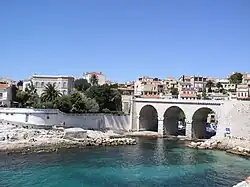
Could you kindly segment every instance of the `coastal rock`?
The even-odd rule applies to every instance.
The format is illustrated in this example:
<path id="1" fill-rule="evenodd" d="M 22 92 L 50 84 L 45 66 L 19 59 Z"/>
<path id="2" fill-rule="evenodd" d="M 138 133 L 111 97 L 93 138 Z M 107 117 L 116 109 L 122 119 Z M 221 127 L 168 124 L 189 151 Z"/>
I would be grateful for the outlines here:
<path id="1" fill-rule="evenodd" d="M 64 133 L 64 138 L 74 138 L 83 139 L 87 138 L 87 131 L 81 128 L 68 128 L 70 129 L 65 129 L 64 131 L 65 135 Z"/>
<path id="2" fill-rule="evenodd" d="M 225 152 L 243 156 L 248 157 L 250 158 L 250 141 L 240 138 L 231 138 L 233 137 L 227 138 L 220 138 L 212 137 L 211 139 L 207 140 L 204 142 L 192 142 L 187 146 L 191 148 L 206 149 L 217 149 L 227 151 Z"/>

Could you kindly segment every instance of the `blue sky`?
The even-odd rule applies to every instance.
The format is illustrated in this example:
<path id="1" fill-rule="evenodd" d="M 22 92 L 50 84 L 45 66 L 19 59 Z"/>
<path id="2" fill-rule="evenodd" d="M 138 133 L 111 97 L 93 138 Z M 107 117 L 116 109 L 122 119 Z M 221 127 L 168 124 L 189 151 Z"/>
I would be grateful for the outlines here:
<path id="1" fill-rule="evenodd" d="M 41 74 L 62 74 L 79 76 L 86 71 L 103 71 L 109 79 L 117 81 L 133 80 L 142 75 L 164 78 L 170 76 L 178 77 L 183 74 L 192 75 L 207 75 L 223 77 L 233 71 L 250 71 L 250 0 L 244 0 L 144 0 L 44 0 L 40 1 L 28 0 L 9 0 L 0 2 L 0 54 L 1 76 L 17 79 L 25 79 L 34 73 Z"/>

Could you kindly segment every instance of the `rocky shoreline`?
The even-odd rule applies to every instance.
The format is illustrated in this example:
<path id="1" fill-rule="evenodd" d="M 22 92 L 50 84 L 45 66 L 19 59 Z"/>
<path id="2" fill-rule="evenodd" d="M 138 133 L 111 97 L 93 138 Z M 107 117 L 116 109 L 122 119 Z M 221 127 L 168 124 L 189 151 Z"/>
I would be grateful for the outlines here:
<path id="1" fill-rule="evenodd" d="M 29 129 L 21 127 L 17 127 L 10 125 L 0 125 L 0 152 L 11 153 L 17 153 L 40 152 L 52 152 L 69 149 L 76 148 L 81 148 L 103 146 L 133 145 L 137 143 L 135 139 L 131 138 L 123 137 L 122 135 L 114 133 L 111 131 L 104 132 L 91 130 L 86 130 L 79 128 L 70 128 L 54 127 L 48 130 L 42 129 Z"/>
<path id="2" fill-rule="evenodd" d="M 245 139 L 240 138 L 224 137 L 225 138 L 212 137 L 211 139 L 204 141 L 200 141 L 196 142 L 192 141 L 189 145 L 188 143 L 188 147 L 192 148 L 201 149 L 209 149 L 222 150 L 227 152 L 228 153 L 246 157 L 246 158 L 250 159 L 250 141 Z"/>

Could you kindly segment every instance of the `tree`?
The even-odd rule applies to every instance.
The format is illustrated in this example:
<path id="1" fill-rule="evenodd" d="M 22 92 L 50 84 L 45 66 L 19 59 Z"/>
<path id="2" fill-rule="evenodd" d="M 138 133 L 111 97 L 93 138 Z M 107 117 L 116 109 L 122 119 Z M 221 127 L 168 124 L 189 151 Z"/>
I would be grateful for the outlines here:
<path id="1" fill-rule="evenodd" d="M 70 96 L 66 95 L 62 95 L 64 96 L 59 97 L 58 96 L 54 102 L 54 107 L 58 109 L 63 112 L 68 113 L 71 111 L 72 107 L 71 99 Z"/>
<path id="2" fill-rule="evenodd" d="M 56 100 L 56 99 L 62 95 L 56 88 L 54 84 L 52 84 L 48 83 L 45 87 L 45 88 L 41 96 L 42 103 L 43 102 L 52 102 Z"/>
<path id="3" fill-rule="evenodd" d="M 122 111 L 122 97 L 120 92 L 116 89 L 112 89 L 111 94 L 111 102 L 113 102 L 115 106 L 117 112 L 118 111 Z"/>
<path id="4" fill-rule="evenodd" d="M 216 85 L 217 88 L 219 89 L 223 87 L 221 83 L 222 82 L 218 82 Z"/>
<path id="5" fill-rule="evenodd" d="M 79 91 L 85 91 L 92 85 L 85 79 L 81 79 L 83 78 L 79 79 L 76 79 L 74 82 L 74 88 Z"/>
<path id="6" fill-rule="evenodd" d="M 216 85 L 216 86 L 221 94 L 222 93 L 224 92 L 223 86 L 219 81 Z"/>
<path id="7" fill-rule="evenodd" d="M 18 88 L 20 86 L 23 86 L 23 81 L 21 80 L 19 80 L 17 84 Z"/>
<path id="8" fill-rule="evenodd" d="M 25 87 L 25 92 L 27 93 L 22 93 L 24 97 L 26 97 L 25 95 L 27 94 L 28 99 L 24 104 L 24 106 L 32 106 L 37 103 L 39 102 L 39 97 L 37 93 L 37 90 L 34 85 L 32 81 L 27 85 L 26 89 Z"/>
<path id="9" fill-rule="evenodd" d="M 72 108 L 71 111 L 74 112 L 82 113 L 83 112 L 99 112 L 99 107 L 95 99 L 88 98 L 84 93 L 76 92 L 71 95 Z"/>
<path id="10" fill-rule="evenodd" d="M 19 90 L 17 90 L 16 97 L 16 101 L 23 107 L 25 107 L 27 102 L 29 99 L 29 94 L 27 92 Z"/>
<path id="11" fill-rule="evenodd" d="M 232 74 L 229 79 L 231 83 L 235 84 L 239 84 L 242 83 L 243 75 L 244 74 L 240 73 L 236 72 L 237 73 Z"/>
<path id="12" fill-rule="evenodd" d="M 202 99 L 206 100 L 207 99 L 207 95 L 205 87 L 202 91 Z"/>
<path id="13" fill-rule="evenodd" d="M 98 77 L 94 74 L 93 74 L 90 79 L 90 82 L 92 86 L 94 86 L 98 85 Z"/>
<path id="14" fill-rule="evenodd" d="M 174 95 L 178 95 L 179 93 L 177 88 L 173 88 L 173 86 L 170 91 L 171 94 Z"/>
<path id="15" fill-rule="evenodd" d="M 121 111 L 121 94 L 117 91 L 119 90 L 110 88 L 110 86 L 106 84 L 99 86 L 92 86 L 87 90 L 86 91 L 86 96 L 90 98 L 95 99 L 99 106 L 100 112 L 101 112 L 106 108 L 110 110 L 111 111 Z"/>
<path id="16" fill-rule="evenodd" d="M 210 88 L 214 87 L 214 83 L 210 80 L 206 83 L 206 87 L 209 88 Z"/>
<path id="17" fill-rule="evenodd" d="M 37 91 L 32 81 L 27 85 L 26 89 L 25 87 L 25 93 L 26 91 L 29 95 L 33 95 L 37 93 Z"/>

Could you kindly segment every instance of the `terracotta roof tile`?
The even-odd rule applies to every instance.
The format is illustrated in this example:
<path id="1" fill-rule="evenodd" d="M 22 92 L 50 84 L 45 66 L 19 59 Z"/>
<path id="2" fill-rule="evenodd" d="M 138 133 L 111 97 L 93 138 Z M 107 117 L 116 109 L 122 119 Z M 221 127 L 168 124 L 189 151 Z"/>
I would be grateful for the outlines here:
<path id="1" fill-rule="evenodd" d="M 9 87 L 9 85 L 7 84 L 0 84 L 0 88 L 4 88 L 4 89 Z"/>

